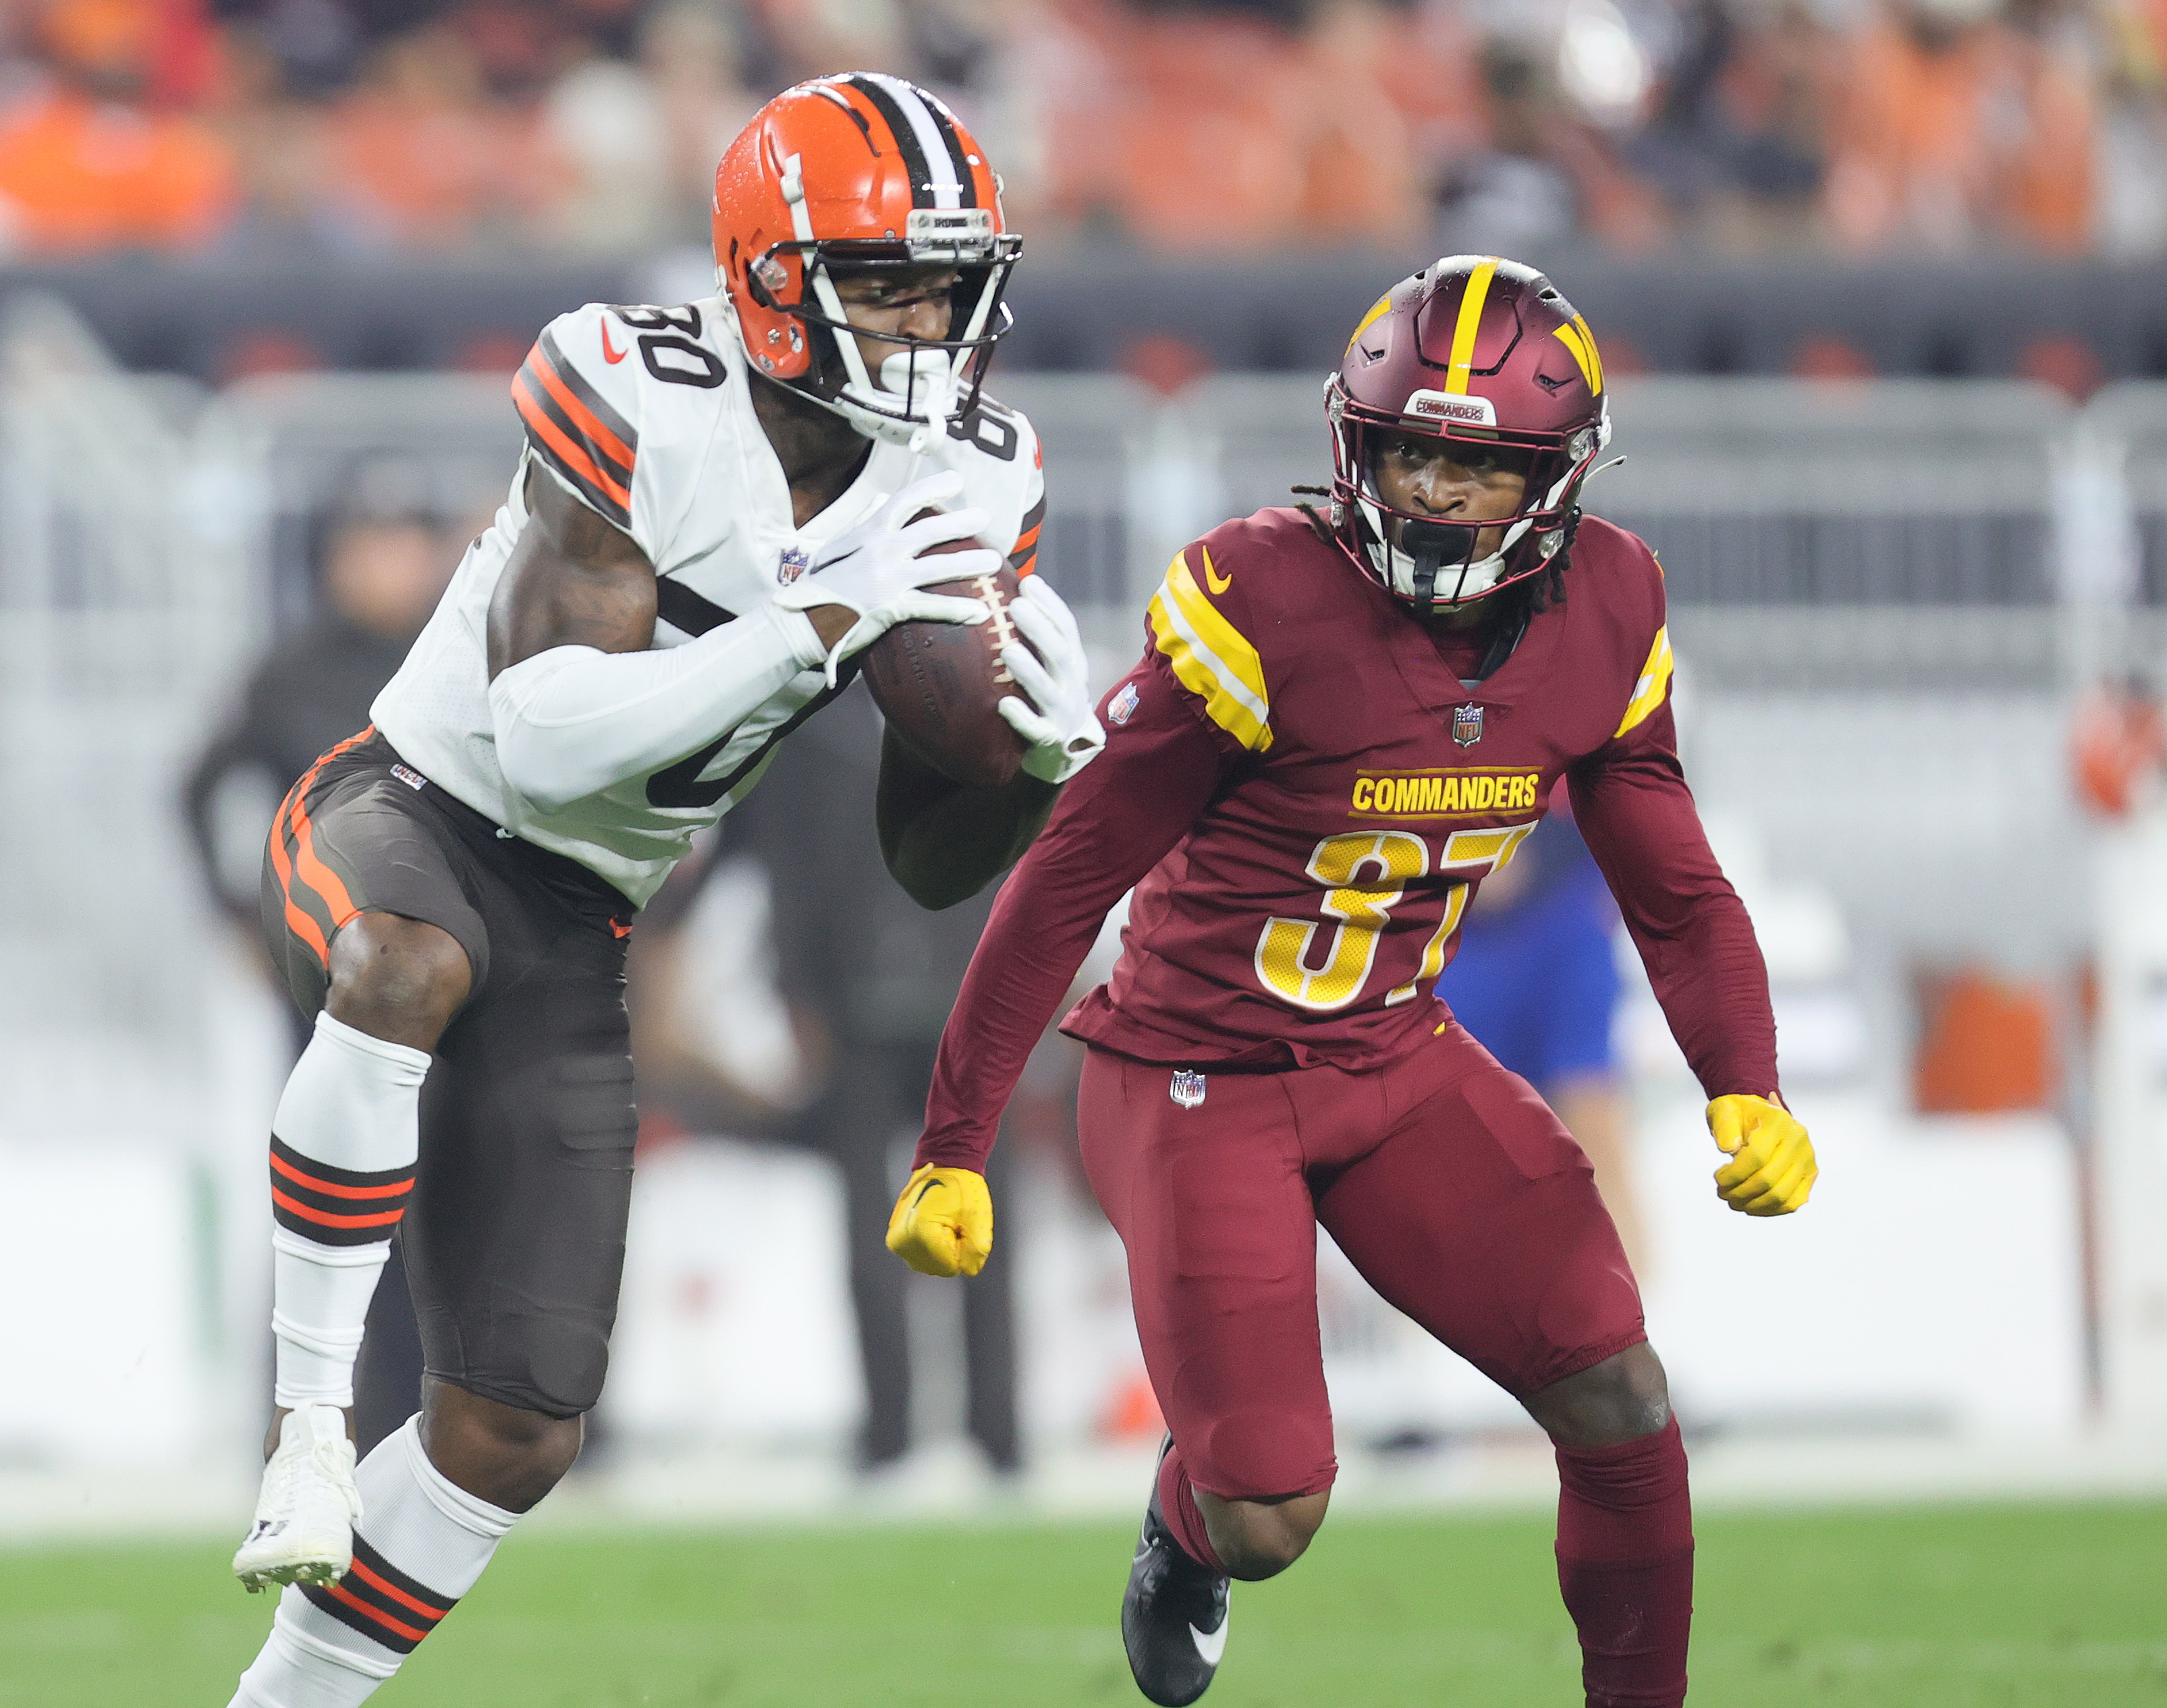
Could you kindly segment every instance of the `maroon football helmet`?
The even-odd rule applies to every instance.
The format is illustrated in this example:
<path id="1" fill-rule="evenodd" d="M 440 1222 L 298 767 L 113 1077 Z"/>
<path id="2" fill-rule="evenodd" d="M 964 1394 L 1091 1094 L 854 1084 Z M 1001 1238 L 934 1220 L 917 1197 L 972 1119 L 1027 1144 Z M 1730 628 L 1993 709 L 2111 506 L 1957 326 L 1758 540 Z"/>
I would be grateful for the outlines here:
<path id="1" fill-rule="evenodd" d="M 1543 571 L 1571 542 L 1579 490 L 1611 434 L 1599 357 L 1586 322 L 1546 278 L 1525 265 L 1493 257 L 1447 257 L 1393 287 L 1362 319 L 1327 390 L 1327 410 L 1335 443 L 1331 520 L 1343 549 L 1396 596 L 1428 611 L 1462 604 Z M 1389 507 L 1380 496 L 1375 472 L 1380 448 L 1412 432 L 1484 446 L 1493 458 L 1502 443 L 1528 458 L 1524 496 L 1510 517 L 1453 522 Z M 1503 523 L 1503 540 L 1493 554 L 1476 558 L 1481 530 Z"/>

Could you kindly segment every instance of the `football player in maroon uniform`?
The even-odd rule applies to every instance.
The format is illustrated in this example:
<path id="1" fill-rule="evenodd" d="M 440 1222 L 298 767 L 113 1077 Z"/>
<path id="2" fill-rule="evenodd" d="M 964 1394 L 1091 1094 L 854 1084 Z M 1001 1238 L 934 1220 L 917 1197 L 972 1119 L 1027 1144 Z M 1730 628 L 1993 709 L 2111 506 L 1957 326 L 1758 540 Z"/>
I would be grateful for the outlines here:
<path id="1" fill-rule="evenodd" d="M 1816 1175 L 1809 1139 L 1780 1102 L 1767 975 L 1748 917 L 1711 854 L 1675 752 L 1662 574 L 1641 540 L 1578 509 L 1579 494 L 1609 433 L 1599 355 L 1586 323 L 1544 277 L 1497 257 L 1454 257 L 1401 281 L 1364 317 L 1327 392 L 1336 464 L 1329 513 L 1275 507 L 1221 526 L 1177 555 L 1151 605 L 1145 657 L 1100 705 L 1110 740 L 1003 890 L 945 1033 L 916 1169 L 890 1224 L 890 1248 L 926 1273 L 976 1273 L 991 1243 L 983 1166 L 1019 1069 L 1117 898 L 1136 887 L 1120 963 L 1063 1022 L 1090 1047 L 1080 1094 L 1080 1146 L 1098 1198 L 1125 1241 L 1141 1344 L 1169 1430 L 1122 1610 L 1123 1634 L 1138 1685 L 1155 1703 L 1188 1704 L 1206 1689 L 1225 1646 L 1229 1578 L 1268 1578 L 1298 1557 L 1322 1520 L 1336 1469 L 1314 1295 L 1314 1224 L 1321 1222 L 1380 1294 L 1518 1398 L 1555 1441 L 1561 1485 L 1556 1557 L 1592 1708 L 1656 1708 L 1683 1700 L 1693 1557 L 1685 1456 L 1629 1268 L 1582 1152 L 1534 1091 L 1477 1045 L 1431 995 L 1476 887 L 1508 861 L 1562 785 L 1620 906 L 1677 1038 L 1708 1094 L 1720 1196 L 1746 1215 L 1784 1215 L 1804 1205 Z"/>

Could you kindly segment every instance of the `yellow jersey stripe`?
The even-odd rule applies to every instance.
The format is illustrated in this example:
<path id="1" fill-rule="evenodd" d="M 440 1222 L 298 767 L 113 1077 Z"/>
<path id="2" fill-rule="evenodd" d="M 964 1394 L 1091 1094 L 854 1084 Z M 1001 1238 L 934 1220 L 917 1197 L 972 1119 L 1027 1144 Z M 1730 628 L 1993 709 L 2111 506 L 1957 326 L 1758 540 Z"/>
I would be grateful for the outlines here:
<path id="1" fill-rule="evenodd" d="M 1207 715 L 1248 750 L 1262 753 L 1273 744 L 1269 696 L 1258 651 L 1199 590 L 1183 555 L 1176 555 L 1148 609 L 1157 647 L 1167 655 L 1179 681 L 1205 702 Z"/>
<path id="2" fill-rule="evenodd" d="M 1486 257 L 1472 273 L 1465 287 L 1455 326 L 1447 377 L 1443 390 L 1448 393 L 1467 394 L 1475 344 L 1489 289 L 1499 263 L 1498 257 Z"/>
<path id="3" fill-rule="evenodd" d="M 1612 739 L 1625 735 L 1654 713 L 1664 702 L 1673 672 L 1673 655 L 1666 626 L 1658 632 L 1622 720 Z"/>
<path id="4" fill-rule="evenodd" d="M 1350 337 L 1348 347 L 1351 349 L 1354 343 L 1370 326 L 1388 311 L 1391 305 L 1391 297 L 1389 292 L 1379 298 L 1363 317 Z"/>

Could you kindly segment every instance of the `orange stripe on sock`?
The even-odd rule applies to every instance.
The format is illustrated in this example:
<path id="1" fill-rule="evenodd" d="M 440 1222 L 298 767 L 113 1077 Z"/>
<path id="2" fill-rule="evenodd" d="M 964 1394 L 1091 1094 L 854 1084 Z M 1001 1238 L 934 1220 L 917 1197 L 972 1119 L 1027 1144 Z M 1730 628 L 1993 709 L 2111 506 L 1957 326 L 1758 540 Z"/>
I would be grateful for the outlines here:
<path id="1" fill-rule="evenodd" d="M 309 1191 L 348 1199 L 376 1199 L 404 1194 L 411 1191 L 414 1177 L 411 1173 L 396 1183 L 368 1186 L 358 1186 L 336 1184 L 318 1179 L 294 1167 L 273 1152 L 269 1159 L 273 1169 Z"/>
<path id="2" fill-rule="evenodd" d="M 430 1620 L 432 1626 L 448 1613 L 450 1608 L 433 1606 L 405 1592 L 375 1573 L 357 1557 L 350 1567 L 351 1574 L 367 1583 L 378 1590 Z"/>
<path id="3" fill-rule="evenodd" d="M 602 423 L 563 381 L 544 353 L 538 346 L 530 354 L 527 368 L 586 436 L 591 444 L 629 477 L 634 464 L 634 452 Z"/>
<path id="4" fill-rule="evenodd" d="M 405 1207 L 364 1215 L 343 1215 L 323 1212 L 301 1202 L 281 1191 L 274 1185 L 270 1191 L 275 1204 L 309 1221 L 330 1228 L 354 1228 L 389 1226 L 399 1222 L 403 1216 Z"/>
<path id="5" fill-rule="evenodd" d="M 587 480 L 628 512 L 632 506 L 629 490 L 602 469 L 585 450 L 568 437 L 532 397 L 516 383 L 514 390 L 514 402 L 528 426 L 564 461 L 571 471 Z M 519 379 L 527 381 L 528 375 L 523 369 Z"/>
<path id="6" fill-rule="evenodd" d="M 324 1587 L 331 1596 L 351 1606 L 376 1623 L 403 1637 L 417 1643 L 424 1639 L 429 1632 L 406 1625 L 363 1600 L 347 1589 L 342 1583 L 333 1583 Z"/>

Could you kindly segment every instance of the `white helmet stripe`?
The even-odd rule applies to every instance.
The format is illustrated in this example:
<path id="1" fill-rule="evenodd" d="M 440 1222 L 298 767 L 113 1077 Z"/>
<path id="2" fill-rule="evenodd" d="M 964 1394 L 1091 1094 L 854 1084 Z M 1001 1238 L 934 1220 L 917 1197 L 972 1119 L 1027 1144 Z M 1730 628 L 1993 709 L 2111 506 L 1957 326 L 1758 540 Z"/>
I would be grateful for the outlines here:
<path id="1" fill-rule="evenodd" d="M 925 157 L 935 209 L 961 208 L 963 187 L 957 164 L 941 131 L 918 89 L 908 82 L 882 73 L 863 73 L 864 80 L 877 85 L 893 102 L 908 123 Z"/>

